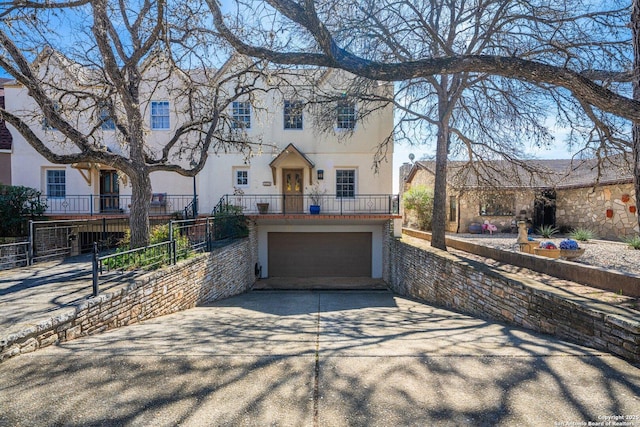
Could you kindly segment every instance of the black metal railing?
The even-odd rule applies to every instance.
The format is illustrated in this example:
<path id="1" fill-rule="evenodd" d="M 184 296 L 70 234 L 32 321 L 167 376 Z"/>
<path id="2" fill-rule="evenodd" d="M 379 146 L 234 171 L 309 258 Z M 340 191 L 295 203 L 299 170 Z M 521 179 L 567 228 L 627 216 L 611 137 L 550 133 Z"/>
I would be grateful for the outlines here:
<path id="1" fill-rule="evenodd" d="M 41 202 L 46 203 L 47 207 L 44 215 L 102 215 L 129 214 L 132 196 L 130 195 L 67 195 L 63 197 L 51 197 L 43 194 L 40 198 Z M 149 215 L 151 216 L 164 215 L 178 213 L 182 214 L 188 211 L 192 216 L 195 211 L 194 206 L 194 195 L 174 195 L 162 193 L 154 193 L 151 200 Z"/>
<path id="2" fill-rule="evenodd" d="M 242 215 L 221 213 L 214 217 L 183 220 L 173 220 L 169 222 L 169 240 L 144 247 L 130 250 L 117 249 L 115 253 L 100 255 L 98 243 L 93 243 L 93 255 L 92 259 L 93 269 L 93 296 L 97 295 L 99 291 L 99 284 L 104 281 L 117 280 L 124 275 L 154 269 L 162 266 L 175 264 L 178 260 L 186 258 L 194 253 L 211 251 L 220 241 L 244 237 L 248 235 L 247 219 Z"/>
<path id="3" fill-rule="evenodd" d="M 324 194 L 319 196 L 274 194 L 270 195 L 240 194 L 224 195 L 213 210 L 214 215 L 232 206 L 246 215 L 261 214 L 309 214 L 312 206 L 320 206 L 320 214 L 339 215 L 361 215 L 378 214 L 397 215 L 399 211 L 398 195 L 384 194 L 371 194 L 357 195 L 353 197 L 339 197 L 334 194 Z"/>

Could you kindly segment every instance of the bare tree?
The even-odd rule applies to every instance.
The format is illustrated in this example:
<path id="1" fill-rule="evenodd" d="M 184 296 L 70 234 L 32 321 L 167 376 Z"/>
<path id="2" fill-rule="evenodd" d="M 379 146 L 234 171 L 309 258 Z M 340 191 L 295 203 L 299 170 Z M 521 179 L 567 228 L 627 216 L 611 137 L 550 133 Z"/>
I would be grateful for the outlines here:
<path id="1" fill-rule="evenodd" d="M 395 102 L 405 121 L 432 130 L 437 140 L 433 230 L 432 245 L 444 249 L 446 166 L 449 152 L 463 153 L 476 168 L 489 168 L 497 162 L 477 162 L 483 159 L 504 159 L 526 168 L 528 163 L 520 161 L 524 141 L 542 144 L 549 143 L 550 135 L 543 123 L 550 109 L 556 109 L 560 119 L 606 142 L 596 148 L 616 146 L 623 152 L 630 147 L 624 136 L 624 126 L 616 128 L 610 113 L 632 120 L 640 117 L 640 104 L 627 96 L 627 88 L 614 82 L 629 82 L 631 53 L 624 23 L 629 14 L 628 5 L 608 2 L 606 6 L 573 1 L 543 2 L 495 0 L 464 2 L 449 0 L 429 1 L 382 1 L 364 0 L 346 3 L 334 0 L 267 0 L 246 5 L 239 2 L 239 13 L 225 17 L 215 2 L 209 1 L 218 30 L 241 52 L 278 63 L 319 65 L 344 69 L 366 78 L 400 82 Z M 579 118 L 585 114 L 591 127 Z M 261 43 L 255 34 L 262 35 L 266 43 Z"/>
<path id="2" fill-rule="evenodd" d="M 208 10 L 205 4 L 191 1 L 141 0 L 133 2 L 112 2 L 107 0 L 79 1 L 53 2 L 0 2 L 0 65 L 27 90 L 34 107 L 31 113 L 13 114 L 5 109 L 0 109 L 0 117 L 22 134 L 28 143 L 49 161 L 57 164 L 96 163 L 112 167 L 128 177 L 132 188 L 130 222 L 132 247 L 144 246 L 149 240 L 150 174 L 157 171 L 168 171 L 194 177 L 203 167 L 210 152 L 234 145 L 237 150 L 248 150 L 251 144 L 235 128 L 227 108 L 234 100 L 251 98 L 253 91 L 261 90 L 255 81 L 262 75 L 262 63 L 252 60 L 224 61 L 232 53 L 213 32 L 203 30 Z M 152 99 L 172 99 L 171 114 L 179 120 L 162 138 L 152 137 L 146 118 Z M 101 128 L 107 122 L 113 127 L 115 136 L 106 137 Z M 57 131 L 34 131 L 42 121 Z"/>
<path id="3" fill-rule="evenodd" d="M 634 54 L 633 71 L 633 96 L 635 100 L 640 101 L 640 0 L 633 0 L 630 26 L 632 30 L 632 37 Z M 633 162 L 633 169 L 634 183 L 636 198 L 636 209 L 639 227 L 640 225 L 640 125 L 638 121 L 634 121 L 632 126 Z"/>

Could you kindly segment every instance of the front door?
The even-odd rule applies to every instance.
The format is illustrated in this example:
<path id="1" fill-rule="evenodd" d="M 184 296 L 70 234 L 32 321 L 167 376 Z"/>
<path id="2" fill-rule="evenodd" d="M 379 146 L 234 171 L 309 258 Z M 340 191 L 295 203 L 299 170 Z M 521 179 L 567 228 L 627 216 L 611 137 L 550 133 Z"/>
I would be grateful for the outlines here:
<path id="1" fill-rule="evenodd" d="M 303 213 L 303 190 L 302 186 L 303 178 L 303 169 L 283 169 L 283 199 L 284 213 Z"/>
<path id="2" fill-rule="evenodd" d="M 553 190 L 547 190 L 538 194 L 535 200 L 534 207 L 534 227 L 538 228 L 542 226 L 555 226 L 556 216 L 556 192 Z"/>
<path id="3" fill-rule="evenodd" d="M 119 209 L 119 194 L 118 175 L 116 170 L 100 170 L 100 211 L 105 212 L 114 211 Z"/>

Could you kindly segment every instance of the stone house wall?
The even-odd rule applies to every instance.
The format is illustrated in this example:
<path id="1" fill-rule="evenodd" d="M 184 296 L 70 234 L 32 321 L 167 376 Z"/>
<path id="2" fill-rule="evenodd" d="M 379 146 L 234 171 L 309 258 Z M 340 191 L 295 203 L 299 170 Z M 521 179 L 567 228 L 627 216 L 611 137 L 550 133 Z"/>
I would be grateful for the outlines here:
<path id="1" fill-rule="evenodd" d="M 403 240 L 391 240 L 391 276 L 388 283 L 392 290 L 399 294 L 473 315 L 500 321 L 556 336 L 563 339 L 609 352 L 635 362 L 640 361 L 640 321 L 630 315 L 609 311 L 585 298 L 564 295 L 560 290 L 528 278 L 497 271 L 482 263 L 458 257 L 453 254 L 432 248 L 428 244 L 420 245 Z"/>
<path id="2" fill-rule="evenodd" d="M 73 311 L 55 317 L 7 337 L 0 337 L 0 361 L 19 354 L 30 352 L 49 345 L 140 322 L 149 319 L 183 310 L 202 304 L 229 297 L 249 290 L 255 281 L 254 266 L 257 261 L 257 253 L 255 231 L 251 226 L 249 237 L 234 242 L 226 246 L 145 275 L 138 279 L 131 285 L 87 299 L 81 303 Z"/>
<path id="3" fill-rule="evenodd" d="M 640 233 L 638 226 L 637 212 L 630 212 L 635 209 L 636 200 L 633 183 L 569 189 L 561 189 L 557 190 L 556 211 L 556 224 L 576 228 L 580 227 L 590 229 L 602 238 L 617 239 L 621 237 L 636 235 Z M 612 209 L 612 218 L 607 218 L 607 209 Z M 629 199 L 623 202 L 623 195 L 628 195 Z"/>
<path id="4" fill-rule="evenodd" d="M 482 224 L 486 219 L 492 224 L 496 225 L 499 232 L 505 230 L 510 229 L 512 221 L 524 210 L 526 218 L 532 219 L 534 211 L 534 204 L 535 194 L 533 190 L 503 190 L 502 193 L 515 199 L 514 204 L 514 215 L 502 216 L 480 215 L 480 209 L 481 193 L 473 191 L 466 192 L 459 196 L 459 207 L 460 233 L 467 233 L 471 224 L 476 223 Z"/>
<path id="5" fill-rule="evenodd" d="M 471 224 L 476 223 L 482 224 L 486 220 L 497 226 L 498 231 L 510 229 L 512 221 L 519 215 L 522 210 L 526 211 L 525 218 L 532 219 L 534 211 L 535 190 L 500 190 L 505 194 L 512 194 L 515 199 L 514 204 L 514 215 L 502 216 L 480 215 L 480 193 L 474 189 L 461 193 L 448 185 L 446 195 L 447 211 L 446 215 L 447 221 L 445 231 L 450 232 L 467 233 Z M 404 192 L 415 186 L 421 185 L 433 189 L 435 185 L 435 176 L 430 172 L 420 169 L 413 177 L 411 182 L 404 185 Z M 418 228 L 418 222 L 414 211 L 403 208 L 403 226 L 410 228 Z M 451 196 L 456 196 L 456 218 L 451 218 L 450 213 Z"/>

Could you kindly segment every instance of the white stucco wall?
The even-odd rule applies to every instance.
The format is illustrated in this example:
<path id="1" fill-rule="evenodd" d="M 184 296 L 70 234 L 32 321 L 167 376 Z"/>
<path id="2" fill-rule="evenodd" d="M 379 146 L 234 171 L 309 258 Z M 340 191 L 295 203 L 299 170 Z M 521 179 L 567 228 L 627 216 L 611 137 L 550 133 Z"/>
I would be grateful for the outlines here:
<path id="1" fill-rule="evenodd" d="M 353 134 L 337 129 L 322 133 L 314 124 L 314 111 L 304 110 L 304 130 L 284 130 L 283 101 L 290 97 L 272 89 L 266 93 L 256 93 L 252 102 L 252 127 L 246 132 L 249 140 L 263 144 L 254 146 L 249 157 L 234 150 L 218 154 L 212 149 L 206 165 L 196 178 L 200 214 L 209 214 L 221 197 L 234 192 L 234 169 L 246 167 L 249 171 L 249 185 L 241 190 L 246 194 L 282 194 L 282 167 L 287 167 L 287 162 L 283 162 L 278 169 L 275 184 L 269 163 L 289 144 L 294 144 L 314 165 L 311 177 L 309 169 L 304 168 L 304 193 L 316 182 L 330 195 L 336 192 L 336 169 L 354 169 L 356 173 L 356 194 L 392 194 L 392 145 L 388 152 L 388 161 L 381 163 L 378 172 L 374 173 L 373 164 L 377 146 L 391 134 L 393 126 L 393 114 L 390 106 L 357 123 Z M 55 165 L 45 160 L 16 130 L 8 126 L 14 138 L 14 149 L 12 157 L 12 183 L 36 188 L 46 194 L 46 169 L 66 169 L 66 195 L 96 195 L 100 194 L 98 169 L 91 169 L 90 184 L 78 170 L 68 165 Z M 60 131 L 43 129 L 41 113 L 25 88 L 19 85 L 6 85 L 6 109 L 27 119 L 34 132 L 61 153 L 76 151 L 71 144 L 66 144 Z M 174 76 L 172 86 L 153 88 L 153 95 L 149 95 L 141 105 L 147 127 L 150 121 L 150 101 L 170 100 L 171 125 L 169 130 L 147 130 L 147 143 L 151 151 L 155 150 L 170 138 L 181 122 L 180 115 L 184 113 L 185 107 L 177 96 L 180 84 L 180 76 Z M 156 172 L 151 175 L 152 192 L 188 196 L 193 194 L 193 178 L 169 172 Z M 116 131 L 96 130 L 95 140 L 116 152 L 123 149 L 115 137 Z M 348 82 L 340 73 L 332 72 L 322 81 L 330 91 L 345 89 Z M 96 111 L 86 111 L 74 119 L 74 124 L 84 132 L 91 126 L 95 126 Z M 141 90 L 150 92 L 155 82 L 164 75 L 160 67 L 150 71 Z M 120 182 L 120 195 L 131 195 L 130 184 L 126 178 Z M 324 170 L 324 180 L 317 181 L 317 170 Z M 290 167 L 301 167 L 299 162 L 288 159 Z M 72 81 L 63 71 L 56 78 Z M 291 94 L 291 100 L 299 99 Z M 389 89 L 380 85 L 380 90 Z M 100 168 L 110 169 L 107 165 Z M 188 160 L 179 160 L 188 164 Z"/>

